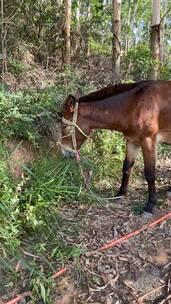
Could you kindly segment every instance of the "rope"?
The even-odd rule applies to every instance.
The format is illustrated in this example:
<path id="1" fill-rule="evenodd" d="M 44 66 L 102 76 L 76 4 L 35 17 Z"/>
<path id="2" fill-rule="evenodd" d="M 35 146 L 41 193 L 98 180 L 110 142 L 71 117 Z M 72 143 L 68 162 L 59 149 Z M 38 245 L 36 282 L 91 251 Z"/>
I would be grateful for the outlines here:
<path id="1" fill-rule="evenodd" d="M 73 147 L 74 149 L 69 148 L 66 150 L 73 152 L 73 150 L 76 154 L 77 150 L 77 144 L 75 130 L 76 128 L 84 137 L 88 138 L 89 136 L 79 127 L 77 123 L 78 111 L 78 103 L 77 101 L 74 109 L 74 112 L 72 121 L 68 120 L 63 117 L 62 118 L 62 122 L 67 125 L 70 126 L 71 130 L 70 130 L 69 134 L 65 135 L 66 136 L 61 137 L 61 139 L 63 138 L 70 137 L 71 135 L 72 139 Z"/>
<path id="2" fill-rule="evenodd" d="M 130 238 L 139 234 L 144 231 L 154 227 L 155 226 L 160 223 L 167 219 L 171 218 L 171 212 L 168 213 L 156 220 L 149 224 L 142 226 L 141 228 L 134 231 L 116 240 L 113 240 L 105 244 L 96 251 L 95 250 L 93 254 L 98 251 L 98 252 L 103 251 L 109 249 L 126 240 L 130 239 Z"/>
<path id="3" fill-rule="evenodd" d="M 87 254 L 87 256 L 91 256 L 99 252 L 106 250 L 115 246 L 122 242 L 131 238 L 139 234 L 143 231 L 153 228 L 158 224 L 159 224 L 165 220 L 169 220 L 167 219 L 171 218 L 171 211 L 163 216 L 147 225 L 142 226 L 141 228 L 134 231 L 116 240 L 113 240 L 105 244 L 101 247 L 98 249 L 91 252 Z M 15 304 L 19 302 L 22 299 L 27 296 L 31 296 L 31 292 L 26 292 L 25 294 L 21 295 L 19 295 L 15 298 L 3 304 Z M 54 274 L 50 277 L 54 279 L 59 277 L 67 272 L 68 268 L 65 267 L 61 269 Z"/>

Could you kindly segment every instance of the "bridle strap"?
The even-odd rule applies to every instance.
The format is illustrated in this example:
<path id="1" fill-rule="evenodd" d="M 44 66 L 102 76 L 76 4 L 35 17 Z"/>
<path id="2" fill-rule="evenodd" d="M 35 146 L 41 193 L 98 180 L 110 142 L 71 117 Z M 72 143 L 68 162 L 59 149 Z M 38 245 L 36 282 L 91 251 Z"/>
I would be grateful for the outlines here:
<path id="1" fill-rule="evenodd" d="M 69 126 L 73 128 L 72 129 L 68 135 L 61 137 L 64 138 L 71 136 L 72 138 L 73 145 L 75 153 L 77 150 L 77 143 L 76 139 L 75 130 L 76 128 L 84 137 L 88 138 L 89 136 L 79 127 L 77 123 L 78 111 L 78 103 L 77 101 L 74 109 L 74 112 L 72 121 L 68 120 L 63 117 L 62 116 L 62 121 L 64 124 Z M 71 149 L 70 149 L 70 150 L 74 151 Z"/>
<path id="2" fill-rule="evenodd" d="M 78 129 L 78 130 L 84 137 L 88 138 L 89 136 L 75 123 L 68 120 L 63 117 L 62 120 L 63 123 L 67 125 L 72 126 Z M 71 135 L 70 133 L 69 135 L 65 136 L 67 137 Z"/>

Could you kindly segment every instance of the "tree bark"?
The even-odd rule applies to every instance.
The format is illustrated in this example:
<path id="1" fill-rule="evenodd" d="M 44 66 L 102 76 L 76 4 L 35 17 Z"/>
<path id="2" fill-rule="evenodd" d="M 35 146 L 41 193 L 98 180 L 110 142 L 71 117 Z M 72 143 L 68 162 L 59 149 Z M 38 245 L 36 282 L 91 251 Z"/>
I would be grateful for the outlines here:
<path id="1" fill-rule="evenodd" d="M 87 31 L 87 51 L 86 49 L 87 56 L 89 59 L 90 53 L 90 25 L 91 21 L 90 23 L 91 13 L 91 8 L 90 1 L 89 1 L 87 14 L 87 18 L 88 22 L 87 21 L 88 26 Z"/>
<path id="2" fill-rule="evenodd" d="M 71 28 L 71 0 L 64 0 L 65 12 L 65 18 L 64 33 L 64 37 L 63 54 L 63 64 L 66 65 L 70 65 L 71 61 L 71 42 L 70 38 Z"/>
<path id="3" fill-rule="evenodd" d="M 161 24 L 161 41 L 160 45 L 161 51 L 161 59 L 162 63 L 166 63 L 166 58 L 167 58 L 166 54 L 165 39 L 166 41 L 165 37 L 166 31 L 166 19 L 167 13 L 168 9 L 167 11 L 167 6 L 166 2 L 163 2 L 163 13 L 164 15 L 160 22 Z"/>
<path id="4" fill-rule="evenodd" d="M 1 44 L 2 60 L 2 76 L 3 76 L 6 70 L 6 46 L 5 48 L 6 42 L 6 34 L 4 22 L 4 2 L 5 1 L 1 0 Z"/>
<path id="5" fill-rule="evenodd" d="M 121 0 L 113 0 L 113 83 L 118 83 L 120 80 L 120 63 L 121 45 L 120 41 L 121 27 Z"/>
<path id="6" fill-rule="evenodd" d="M 159 75 L 159 70 L 160 52 L 160 0 L 152 0 L 152 15 L 151 34 L 151 48 L 152 58 L 155 62 L 156 61 L 151 70 L 150 75 L 150 79 L 158 79 Z"/>
<path id="7" fill-rule="evenodd" d="M 77 33 L 76 42 L 76 53 L 78 52 L 80 45 L 80 34 L 81 30 L 80 21 L 80 0 L 77 0 L 76 16 L 76 35 Z"/>
<path id="8" fill-rule="evenodd" d="M 125 48 L 124 49 L 125 53 L 127 53 L 129 49 L 130 41 L 130 33 L 128 33 L 130 32 L 126 33 L 125 40 Z M 130 21 L 131 11 L 131 7 L 129 7 L 128 13 L 127 24 L 128 30 L 130 27 Z"/>

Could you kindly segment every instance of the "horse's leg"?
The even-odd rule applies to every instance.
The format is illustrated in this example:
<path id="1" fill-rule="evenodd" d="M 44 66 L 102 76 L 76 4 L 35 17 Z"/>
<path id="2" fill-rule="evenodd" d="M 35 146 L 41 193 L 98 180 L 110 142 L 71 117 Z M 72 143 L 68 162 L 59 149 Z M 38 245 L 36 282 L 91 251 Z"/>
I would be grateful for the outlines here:
<path id="1" fill-rule="evenodd" d="M 153 213 L 152 212 L 157 200 L 156 196 L 155 177 L 155 173 L 156 153 L 156 138 L 153 138 L 149 137 L 144 139 L 142 146 L 142 149 L 144 161 L 144 167 L 145 177 L 147 181 L 148 187 L 149 196 L 148 197 L 148 201 L 146 206 L 144 209 L 144 211 L 151 213 Z"/>
<path id="2" fill-rule="evenodd" d="M 128 191 L 129 179 L 132 167 L 133 167 L 135 160 L 135 159 L 137 155 L 139 150 L 139 146 L 138 146 L 132 142 L 131 141 L 127 141 L 126 148 L 126 156 L 123 164 L 123 168 L 122 173 L 123 171 L 121 186 L 118 193 L 117 193 L 116 197 L 120 197 L 121 196 L 126 195 L 127 191 Z"/>
<path id="3" fill-rule="evenodd" d="M 170 200 L 171 198 L 171 185 L 167 190 L 167 196 Z"/>

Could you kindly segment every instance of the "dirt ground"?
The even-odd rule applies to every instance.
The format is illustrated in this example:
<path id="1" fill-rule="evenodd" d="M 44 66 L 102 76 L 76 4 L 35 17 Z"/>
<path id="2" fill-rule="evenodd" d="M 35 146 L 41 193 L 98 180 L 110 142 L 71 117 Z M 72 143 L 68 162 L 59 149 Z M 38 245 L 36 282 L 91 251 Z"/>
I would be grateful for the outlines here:
<path id="1" fill-rule="evenodd" d="M 63 276 L 55 279 L 54 295 L 52 301 L 55 304 L 132 304 L 136 303 L 143 304 L 171 304 L 171 218 L 156 225 L 153 229 L 149 229 L 107 250 L 90 255 L 89 253 L 99 248 L 106 243 L 114 239 L 117 239 L 159 218 L 163 215 L 171 211 L 171 200 L 166 197 L 166 190 L 169 184 L 171 173 L 171 152 L 166 151 L 160 153 L 157 164 L 157 179 L 158 205 L 155 209 L 154 214 L 150 216 L 143 216 L 138 213 L 147 196 L 147 186 L 143 176 L 143 169 L 142 164 L 138 163 L 135 169 L 136 173 L 132 175 L 129 192 L 127 198 L 120 200 L 105 199 L 96 204 L 78 204 L 76 209 L 76 201 L 73 205 L 63 207 L 60 211 L 64 224 L 57 233 L 61 236 L 63 242 L 72 246 L 85 249 L 81 256 L 75 253 L 75 257 L 64 263 L 57 261 L 55 269 L 65 266 L 69 269 Z M 23 281 L 13 285 L 7 297 L 12 299 L 17 293 L 21 293 L 28 290 L 27 272 L 23 271 Z M 6 295 L 8 290 L 4 287 L 5 276 L 0 275 L 0 285 L 1 295 Z M 28 300 L 23 300 L 22 303 L 40 304 L 42 301 L 32 301 L 28 296 Z M 101 190 L 101 195 L 111 197 L 111 193 L 104 194 Z M 34 260 L 34 256 L 29 258 Z"/>
<path id="2" fill-rule="evenodd" d="M 56 304 L 132 304 L 136 303 L 143 304 L 167 304 L 171 303 L 171 218 L 156 226 L 152 229 L 147 230 L 116 246 L 103 252 L 90 256 L 84 253 L 81 258 L 70 264 L 68 273 L 62 278 L 58 279 L 56 291 Z M 117 201 L 107 200 L 107 202 L 101 203 L 97 206 L 88 207 L 80 206 L 77 210 L 65 208 L 61 212 L 70 222 L 84 218 L 86 228 L 79 234 L 68 239 L 69 242 L 85 245 L 86 251 L 96 250 L 104 244 L 112 240 L 120 237 L 141 227 L 142 225 L 147 224 L 157 219 L 171 210 L 171 201 L 166 196 L 165 189 L 166 191 L 170 178 L 170 174 L 171 161 L 170 154 L 162 153 L 158 160 L 157 169 L 158 183 L 157 181 L 158 199 L 158 205 L 153 215 L 147 217 L 135 213 L 140 207 L 145 200 L 146 183 L 143 177 L 143 171 L 141 167 L 140 178 L 133 178 L 131 183 L 128 197 L 123 200 Z"/>

